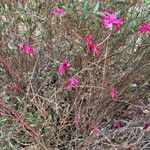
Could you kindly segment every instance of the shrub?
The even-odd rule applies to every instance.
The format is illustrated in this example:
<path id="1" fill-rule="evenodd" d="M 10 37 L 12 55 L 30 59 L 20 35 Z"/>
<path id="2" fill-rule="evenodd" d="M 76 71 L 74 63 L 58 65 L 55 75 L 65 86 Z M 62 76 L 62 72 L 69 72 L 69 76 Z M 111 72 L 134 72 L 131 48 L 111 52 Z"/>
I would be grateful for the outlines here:
<path id="1" fill-rule="evenodd" d="M 93 0 L 63 1 L 59 2 L 55 1 L 39 1 L 33 0 L 11 1 L 5 0 L 1 2 L 1 10 L 0 37 L 1 41 L 0 62 L 1 90 L 0 107 L 1 149 L 36 149 L 43 150 L 58 149 L 62 150 L 81 149 L 89 149 L 93 150 L 104 149 L 148 149 L 150 146 L 148 140 L 149 138 L 148 133 L 150 128 L 149 121 L 149 96 L 150 87 L 149 83 L 150 71 L 150 61 L 149 34 L 150 30 L 149 9 L 149 1 L 135 0 L 130 1 L 126 0 L 107 0 L 98 2 Z"/>

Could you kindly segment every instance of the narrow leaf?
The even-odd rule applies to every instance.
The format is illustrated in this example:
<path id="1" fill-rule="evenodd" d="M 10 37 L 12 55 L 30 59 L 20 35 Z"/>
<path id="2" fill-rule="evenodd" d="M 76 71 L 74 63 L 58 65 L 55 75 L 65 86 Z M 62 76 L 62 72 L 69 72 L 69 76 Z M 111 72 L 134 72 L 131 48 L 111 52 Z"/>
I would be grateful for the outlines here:
<path id="1" fill-rule="evenodd" d="M 95 15 L 98 10 L 100 5 L 100 2 L 97 2 L 93 10 L 93 12 Z"/>

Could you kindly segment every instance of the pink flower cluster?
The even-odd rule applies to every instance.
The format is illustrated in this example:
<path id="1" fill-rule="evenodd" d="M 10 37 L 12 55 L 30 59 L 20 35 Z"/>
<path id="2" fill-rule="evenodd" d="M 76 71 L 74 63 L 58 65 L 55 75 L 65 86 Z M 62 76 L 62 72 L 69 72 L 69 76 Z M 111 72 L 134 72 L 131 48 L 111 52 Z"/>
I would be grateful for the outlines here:
<path id="1" fill-rule="evenodd" d="M 22 43 L 21 43 L 18 45 L 19 49 L 20 50 L 26 53 L 27 54 L 32 54 L 33 53 L 33 49 L 31 45 L 26 44 Z"/>
<path id="2" fill-rule="evenodd" d="M 94 44 L 92 40 L 93 40 L 93 38 L 91 34 L 90 34 L 85 37 L 85 38 L 87 45 L 87 46 L 93 54 L 95 56 L 99 56 L 100 51 L 101 47 L 95 44 Z"/>
<path id="3" fill-rule="evenodd" d="M 58 72 L 61 74 L 65 74 L 68 68 L 71 64 L 69 60 L 68 59 L 64 59 L 62 63 L 61 62 L 58 68 Z"/>
<path id="4" fill-rule="evenodd" d="M 65 74 L 68 68 L 71 64 L 69 60 L 68 59 L 64 59 L 59 65 L 58 67 L 58 71 L 61 75 Z M 67 81 L 66 85 L 67 89 L 70 89 L 68 90 L 72 89 L 73 86 L 78 83 L 78 79 L 75 77 L 71 77 L 67 79 Z"/>
<path id="5" fill-rule="evenodd" d="M 150 32 L 150 23 L 144 23 L 140 25 L 138 29 L 139 31 L 139 32 L 143 33 Z"/>
<path id="6" fill-rule="evenodd" d="M 112 30 L 113 26 L 115 26 L 117 30 L 120 30 L 121 26 L 122 22 L 123 24 L 124 18 L 117 18 L 116 13 L 114 11 L 110 10 L 104 10 L 103 9 L 102 14 L 104 14 L 99 17 L 102 19 L 103 24 L 105 28 L 108 28 Z M 145 23 L 141 24 L 138 28 L 138 31 L 142 33 L 150 32 L 150 23 Z"/>
<path id="7" fill-rule="evenodd" d="M 52 11 L 51 11 L 53 15 L 56 15 L 61 14 L 65 12 L 64 8 L 56 6 Z"/>
<path id="8" fill-rule="evenodd" d="M 73 86 L 78 83 L 78 79 L 75 77 L 70 77 L 70 79 L 69 77 L 66 85 L 67 89 L 72 89 Z"/>
<path id="9" fill-rule="evenodd" d="M 99 17 L 102 19 L 105 29 L 106 28 L 112 29 L 114 24 L 114 26 L 115 26 L 118 31 L 121 27 L 122 22 L 123 24 L 124 19 L 122 18 L 117 18 L 116 14 L 114 14 L 116 13 L 110 10 L 104 10 L 102 11 L 103 15 Z"/>
<path id="10" fill-rule="evenodd" d="M 103 10 L 102 13 L 103 14 L 99 17 L 101 18 L 105 28 L 108 28 L 112 30 L 113 26 L 115 26 L 117 30 L 120 30 L 121 26 L 122 22 L 123 24 L 124 18 L 117 18 L 117 16 L 115 12 L 111 10 Z M 150 23 L 144 23 L 140 25 L 138 29 L 140 33 L 150 32 Z M 98 48 L 96 44 L 91 43 L 92 37 L 89 38 L 90 41 L 88 42 L 88 46 L 92 51 L 94 55 L 98 55 Z M 50 12 L 54 15 L 62 14 L 66 11 L 65 10 L 63 7 L 59 7 L 58 6 L 54 7 L 52 11 Z"/>

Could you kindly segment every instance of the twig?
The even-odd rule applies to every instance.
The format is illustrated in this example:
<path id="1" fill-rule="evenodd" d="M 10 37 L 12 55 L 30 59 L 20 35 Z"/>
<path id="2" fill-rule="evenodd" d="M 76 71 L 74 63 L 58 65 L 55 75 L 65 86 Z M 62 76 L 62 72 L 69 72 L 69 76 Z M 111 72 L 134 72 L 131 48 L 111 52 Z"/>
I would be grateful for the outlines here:
<path id="1" fill-rule="evenodd" d="M 2 105 L 2 108 L 5 109 L 8 114 L 16 121 L 23 127 L 28 131 L 33 138 L 34 139 L 38 137 L 38 135 L 34 129 L 35 128 L 33 128 L 22 118 L 21 117 L 18 113 L 16 113 L 14 109 L 12 107 L 8 106 L 8 105 L 0 96 L 0 105 Z"/>

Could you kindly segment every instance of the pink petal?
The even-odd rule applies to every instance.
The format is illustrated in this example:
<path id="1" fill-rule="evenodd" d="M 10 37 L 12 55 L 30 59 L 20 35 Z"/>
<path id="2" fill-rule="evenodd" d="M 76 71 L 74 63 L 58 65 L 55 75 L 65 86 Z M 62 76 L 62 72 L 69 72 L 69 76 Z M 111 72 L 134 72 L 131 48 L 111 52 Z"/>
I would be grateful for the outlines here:
<path id="1" fill-rule="evenodd" d="M 92 42 L 88 42 L 87 45 L 88 48 L 91 49 L 95 46 L 94 45 Z"/>
<path id="2" fill-rule="evenodd" d="M 17 46 L 19 46 L 19 50 L 20 50 L 28 54 L 32 54 L 33 53 L 33 49 L 31 45 L 21 43 Z"/>
<path id="3" fill-rule="evenodd" d="M 106 14 L 105 18 L 109 20 L 111 22 L 112 22 L 118 18 L 116 17 L 115 13 L 109 13 L 107 14 Z"/>
<path id="4" fill-rule="evenodd" d="M 105 28 L 109 28 L 112 29 L 113 25 L 109 20 L 105 18 L 104 20 L 103 18 L 103 23 Z"/>
<path id="5" fill-rule="evenodd" d="M 20 50 L 22 50 L 24 46 L 24 44 L 23 43 L 19 43 L 18 46 Z"/>
<path id="6" fill-rule="evenodd" d="M 85 37 L 85 38 L 87 42 L 91 42 L 92 40 L 92 35 L 90 34 Z"/>
<path id="7" fill-rule="evenodd" d="M 93 44 L 93 48 L 92 46 L 91 50 L 94 56 L 98 56 L 100 52 L 99 49 L 99 47 L 95 44 Z"/>
<path id="8" fill-rule="evenodd" d="M 52 12 L 52 14 L 56 15 L 61 14 L 65 12 L 64 8 L 56 6 L 51 12 Z"/>
<path id="9" fill-rule="evenodd" d="M 72 77 L 70 78 L 69 78 L 66 85 L 67 89 L 72 89 L 73 86 L 79 82 L 77 78 L 76 77 Z"/>
<path id="10" fill-rule="evenodd" d="M 89 35 L 85 37 L 87 44 L 87 46 L 93 54 L 94 56 L 98 56 L 100 52 L 100 47 L 93 43 L 92 39 L 93 39 L 91 34 L 89 34 Z"/>
<path id="11" fill-rule="evenodd" d="M 101 17 L 103 24 L 105 28 L 112 28 L 113 24 L 112 23 L 108 17 Z"/>
<path id="12" fill-rule="evenodd" d="M 113 87 L 111 87 L 110 91 L 110 95 L 113 100 L 115 100 L 117 97 L 117 92 L 115 88 Z"/>
<path id="13" fill-rule="evenodd" d="M 144 23 L 140 25 L 138 29 L 139 31 L 139 32 L 143 33 L 150 32 L 150 23 Z"/>
<path id="14" fill-rule="evenodd" d="M 33 51 L 33 50 L 32 46 L 25 44 L 27 45 L 24 45 L 23 49 L 27 54 L 31 54 Z"/>
<path id="15" fill-rule="evenodd" d="M 117 18 L 116 14 L 112 11 L 109 10 L 105 10 L 101 12 L 105 13 L 99 18 L 101 18 L 105 28 L 109 28 L 112 29 L 113 25 L 118 29 L 120 29 L 120 26 L 123 21 L 123 19 L 121 18 Z"/>
<path id="16" fill-rule="evenodd" d="M 65 72 L 65 67 L 61 64 L 60 63 L 58 70 L 58 71 L 60 74 L 64 74 Z"/>
<path id="17" fill-rule="evenodd" d="M 68 68 L 71 64 L 69 60 L 68 59 L 64 59 L 62 63 L 61 62 L 58 68 L 58 72 L 61 74 L 64 74 L 67 70 Z"/>
<path id="18" fill-rule="evenodd" d="M 122 22 L 123 24 L 123 18 L 119 18 L 115 20 L 114 19 L 113 23 L 116 27 L 118 31 L 121 27 Z"/>
<path id="19" fill-rule="evenodd" d="M 113 23 L 116 24 L 121 24 L 122 23 L 124 19 L 122 18 L 118 18 L 114 20 Z"/>

